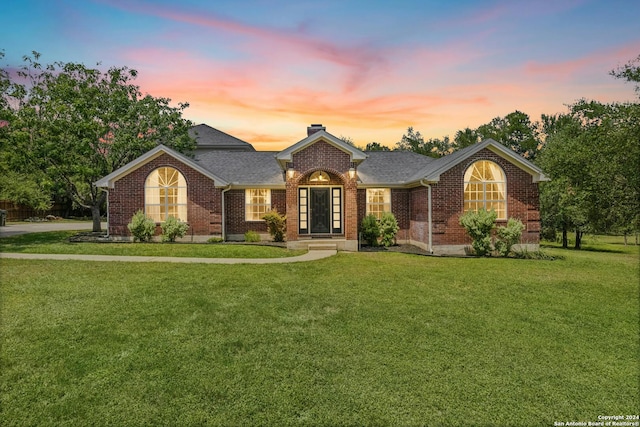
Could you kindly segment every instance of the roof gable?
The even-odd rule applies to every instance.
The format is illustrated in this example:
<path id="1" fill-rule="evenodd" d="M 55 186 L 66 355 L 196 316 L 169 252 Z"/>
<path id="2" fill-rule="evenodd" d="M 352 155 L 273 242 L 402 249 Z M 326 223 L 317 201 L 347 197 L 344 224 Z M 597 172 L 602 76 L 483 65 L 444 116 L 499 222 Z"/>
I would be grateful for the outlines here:
<path id="1" fill-rule="evenodd" d="M 433 158 L 409 151 L 369 151 L 367 160 L 358 165 L 357 174 L 359 183 L 366 186 L 403 186 L 411 181 L 416 172 L 422 170 L 435 161 Z"/>
<path id="2" fill-rule="evenodd" d="M 226 150 L 249 151 L 255 151 L 255 148 L 250 144 L 242 140 L 205 124 L 200 124 L 189 129 L 189 136 L 196 140 L 196 149 L 215 149 Z"/>
<path id="3" fill-rule="evenodd" d="M 103 188 L 113 188 L 115 182 L 163 154 L 167 154 L 207 177 L 212 178 L 217 186 L 224 186 L 229 185 L 227 181 L 220 178 L 201 166 L 193 160 L 174 150 L 163 145 L 158 146 L 106 176 L 95 182 L 96 187 Z"/>
<path id="4" fill-rule="evenodd" d="M 480 143 L 468 147 L 437 159 L 414 175 L 411 181 L 417 181 L 438 182 L 442 174 L 485 148 L 489 150 L 513 164 L 528 173 L 532 176 L 533 182 L 547 181 L 550 179 L 545 176 L 542 170 L 534 164 L 510 149 L 492 139 L 487 139 Z"/>
<path id="5" fill-rule="evenodd" d="M 284 170 L 287 162 L 291 162 L 294 154 L 303 150 L 319 141 L 323 141 L 350 155 L 351 162 L 359 163 L 367 158 L 367 154 L 327 132 L 323 130 L 320 130 L 307 137 L 293 145 L 278 153 L 277 152 L 276 158 Z"/>

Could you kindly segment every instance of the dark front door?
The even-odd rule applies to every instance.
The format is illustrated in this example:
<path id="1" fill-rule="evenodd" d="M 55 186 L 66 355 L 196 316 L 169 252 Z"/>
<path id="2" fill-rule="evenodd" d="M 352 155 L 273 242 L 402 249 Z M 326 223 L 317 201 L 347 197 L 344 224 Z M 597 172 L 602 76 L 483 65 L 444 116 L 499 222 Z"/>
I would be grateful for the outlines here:
<path id="1" fill-rule="evenodd" d="M 330 214 L 331 210 L 330 197 L 330 188 L 310 188 L 310 202 L 311 224 L 311 233 L 330 233 Z"/>

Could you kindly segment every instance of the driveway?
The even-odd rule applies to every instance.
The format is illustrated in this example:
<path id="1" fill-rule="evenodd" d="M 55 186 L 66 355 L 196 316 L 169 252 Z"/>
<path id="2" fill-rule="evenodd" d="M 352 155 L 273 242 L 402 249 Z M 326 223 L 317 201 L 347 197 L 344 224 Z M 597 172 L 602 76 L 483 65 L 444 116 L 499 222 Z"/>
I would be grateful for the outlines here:
<path id="1" fill-rule="evenodd" d="M 45 222 L 15 222 L 9 223 L 5 226 L 0 228 L 0 238 L 23 234 L 38 232 L 59 231 L 90 231 L 92 228 L 92 222 L 77 222 L 55 221 L 49 221 Z M 106 230 L 106 223 L 102 223 L 102 229 Z"/>

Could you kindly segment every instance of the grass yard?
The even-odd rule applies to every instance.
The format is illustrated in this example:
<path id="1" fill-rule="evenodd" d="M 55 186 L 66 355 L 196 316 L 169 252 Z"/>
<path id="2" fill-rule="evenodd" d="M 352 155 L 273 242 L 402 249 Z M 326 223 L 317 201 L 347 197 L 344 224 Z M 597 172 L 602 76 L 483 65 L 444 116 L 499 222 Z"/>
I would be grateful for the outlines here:
<path id="1" fill-rule="evenodd" d="M 565 258 L 554 261 L 438 258 L 392 253 L 341 253 L 334 257 L 311 263 L 264 265 L 134 264 L 1 260 L 1 290 L 0 417 L 3 426 L 169 425 L 438 426 L 553 426 L 554 422 L 597 421 L 598 415 L 638 414 L 640 334 L 638 252 L 548 251 Z"/>
<path id="2" fill-rule="evenodd" d="M 281 247 L 239 244 L 218 244 L 160 243 L 130 243 L 126 242 L 112 243 L 77 243 L 69 242 L 68 238 L 78 233 L 74 231 L 59 231 L 57 232 L 33 233 L 3 238 L 0 238 L 0 252 L 68 254 L 112 255 L 125 256 L 162 256 L 212 258 L 273 258 L 297 256 L 307 252 L 303 250 L 289 250 Z"/>

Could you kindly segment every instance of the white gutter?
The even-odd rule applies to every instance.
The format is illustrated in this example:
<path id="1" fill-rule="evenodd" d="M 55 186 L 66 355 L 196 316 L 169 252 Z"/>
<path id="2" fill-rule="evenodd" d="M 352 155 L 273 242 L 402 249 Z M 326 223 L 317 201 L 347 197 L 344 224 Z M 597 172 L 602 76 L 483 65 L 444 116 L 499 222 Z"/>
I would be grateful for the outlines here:
<path id="1" fill-rule="evenodd" d="M 225 193 L 231 189 L 231 184 L 229 184 L 226 188 L 222 190 L 221 195 L 221 210 L 222 208 L 221 217 L 221 233 L 223 241 L 226 241 L 226 233 L 225 206 Z"/>
<path id="2" fill-rule="evenodd" d="M 432 191 L 431 184 L 425 184 L 424 179 L 421 179 L 420 182 L 421 185 L 427 187 L 428 191 L 428 251 L 433 255 L 432 234 Z"/>

